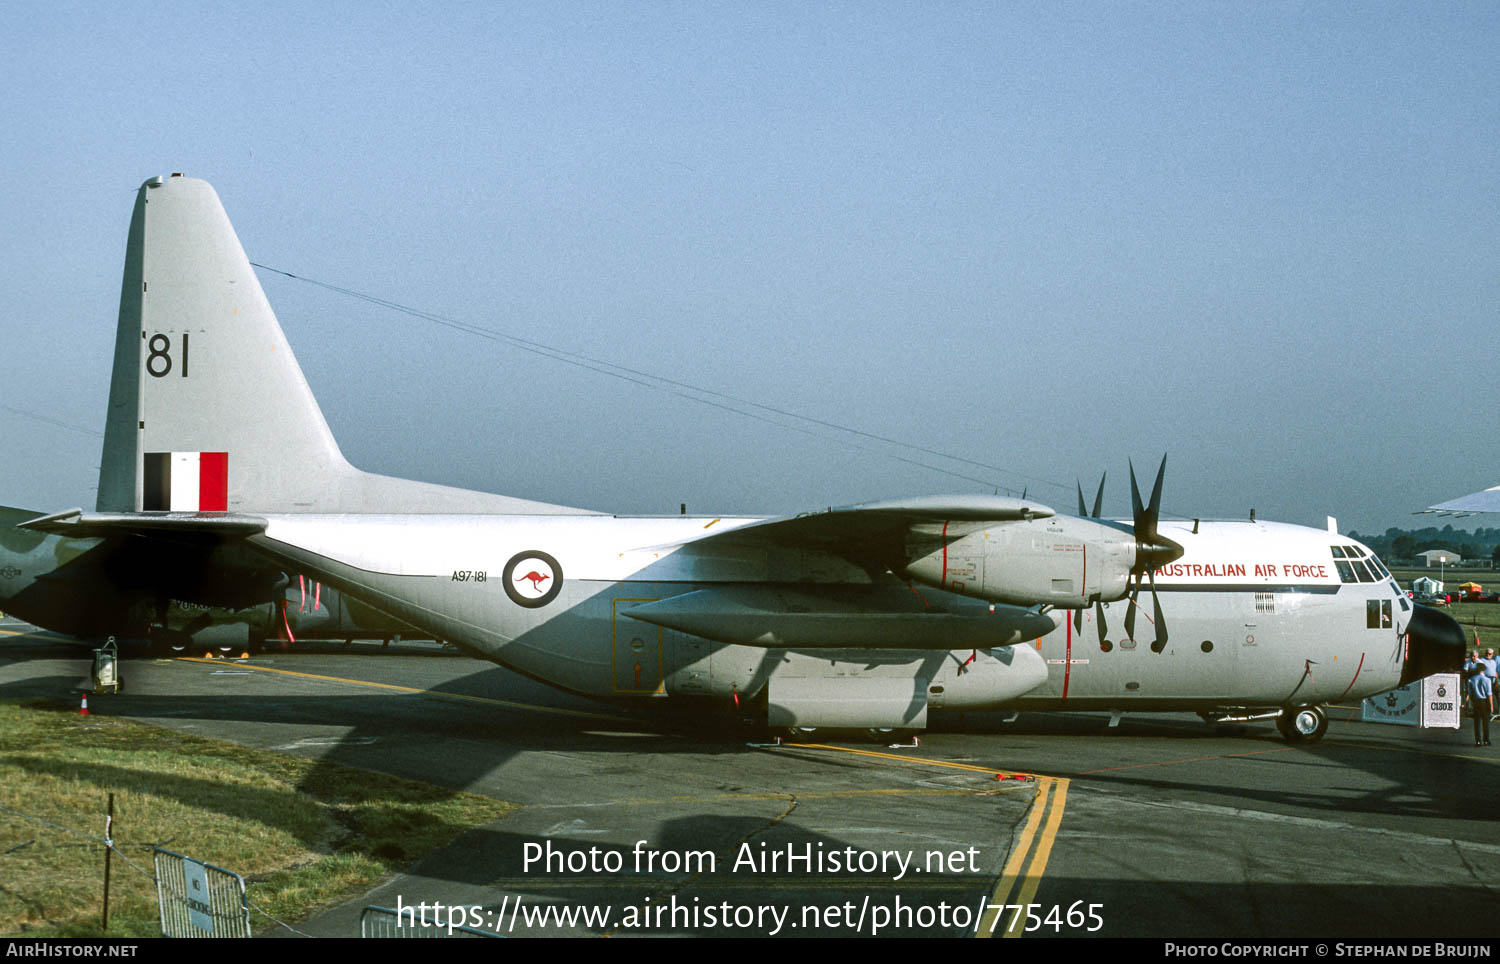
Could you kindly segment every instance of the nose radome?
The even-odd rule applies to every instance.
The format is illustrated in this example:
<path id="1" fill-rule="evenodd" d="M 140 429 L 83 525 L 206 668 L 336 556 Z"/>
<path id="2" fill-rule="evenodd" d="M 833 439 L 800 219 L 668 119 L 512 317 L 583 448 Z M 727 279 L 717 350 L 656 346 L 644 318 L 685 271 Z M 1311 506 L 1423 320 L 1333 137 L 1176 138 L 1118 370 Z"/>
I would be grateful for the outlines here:
<path id="1" fill-rule="evenodd" d="M 1408 654 L 1401 678 L 1403 685 L 1439 672 L 1455 671 L 1461 666 L 1467 643 L 1467 636 L 1459 624 L 1448 614 L 1432 607 L 1417 605 L 1407 628 L 1408 638 Z"/>

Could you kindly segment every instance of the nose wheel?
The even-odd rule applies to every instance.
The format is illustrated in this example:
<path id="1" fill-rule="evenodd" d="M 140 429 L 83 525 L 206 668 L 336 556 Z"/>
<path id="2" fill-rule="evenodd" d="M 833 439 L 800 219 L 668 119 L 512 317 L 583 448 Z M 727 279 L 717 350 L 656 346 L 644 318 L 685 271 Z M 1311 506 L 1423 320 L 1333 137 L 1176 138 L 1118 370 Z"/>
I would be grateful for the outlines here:
<path id="1" fill-rule="evenodd" d="M 1321 740 L 1327 731 L 1329 721 L 1323 709 L 1319 706 L 1290 707 L 1283 710 L 1276 720 L 1277 728 L 1286 741 L 1293 744 L 1315 743 Z"/>

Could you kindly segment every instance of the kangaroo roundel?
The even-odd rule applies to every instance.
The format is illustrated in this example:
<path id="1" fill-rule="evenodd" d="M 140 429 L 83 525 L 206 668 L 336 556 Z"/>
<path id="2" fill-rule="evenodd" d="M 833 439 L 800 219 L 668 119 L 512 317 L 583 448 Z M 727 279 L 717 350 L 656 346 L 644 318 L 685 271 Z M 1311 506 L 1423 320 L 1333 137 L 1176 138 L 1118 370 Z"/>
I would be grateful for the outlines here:
<path id="1" fill-rule="evenodd" d="M 506 564 L 503 575 L 503 581 L 506 593 L 516 604 L 529 608 L 538 608 L 552 601 L 559 593 L 563 579 L 561 566 L 551 555 L 538 550 L 528 550 L 517 554 Z"/>

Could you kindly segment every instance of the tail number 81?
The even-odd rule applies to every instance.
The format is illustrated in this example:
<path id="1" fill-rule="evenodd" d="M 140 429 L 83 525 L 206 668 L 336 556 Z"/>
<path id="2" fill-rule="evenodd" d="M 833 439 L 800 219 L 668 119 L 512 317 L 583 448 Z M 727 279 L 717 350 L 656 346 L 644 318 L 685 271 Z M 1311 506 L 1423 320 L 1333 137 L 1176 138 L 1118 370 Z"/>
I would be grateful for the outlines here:
<path id="1" fill-rule="evenodd" d="M 148 352 L 145 364 L 148 374 L 156 378 L 165 377 L 173 371 L 174 363 L 172 341 L 171 336 L 163 333 L 156 333 L 151 336 L 147 344 Z M 181 338 L 180 353 L 180 375 L 184 378 L 188 377 L 189 361 L 189 333 L 183 333 Z"/>

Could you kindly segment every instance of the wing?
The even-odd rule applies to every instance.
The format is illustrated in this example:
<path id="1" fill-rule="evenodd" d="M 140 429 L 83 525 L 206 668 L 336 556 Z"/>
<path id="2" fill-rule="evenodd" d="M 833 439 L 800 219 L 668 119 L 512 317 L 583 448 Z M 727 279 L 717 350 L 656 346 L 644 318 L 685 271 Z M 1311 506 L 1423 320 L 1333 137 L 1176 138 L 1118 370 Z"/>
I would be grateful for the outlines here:
<path id="1" fill-rule="evenodd" d="M 1488 489 L 1434 505 L 1416 514 L 1432 514 L 1461 517 L 1481 513 L 1500 513 L 1500 485 Z"/>
<path id="2" fill-rule="evenodd" d="M 768 519 L 709 534 L 672 547 L 712 548 L 718 546 L 776 547 L 818 551 L 838 556 L 864 569 L 899 569 L 905 564 L 908 539 L 917 532 L 937 542 L 952 541 L 982 527 L 997 523 L 1055 516 L 1052 508 L 1029 501 L 999 496 L 967 495 L 946 497 L 923 497 L 872 502 Z"/>

